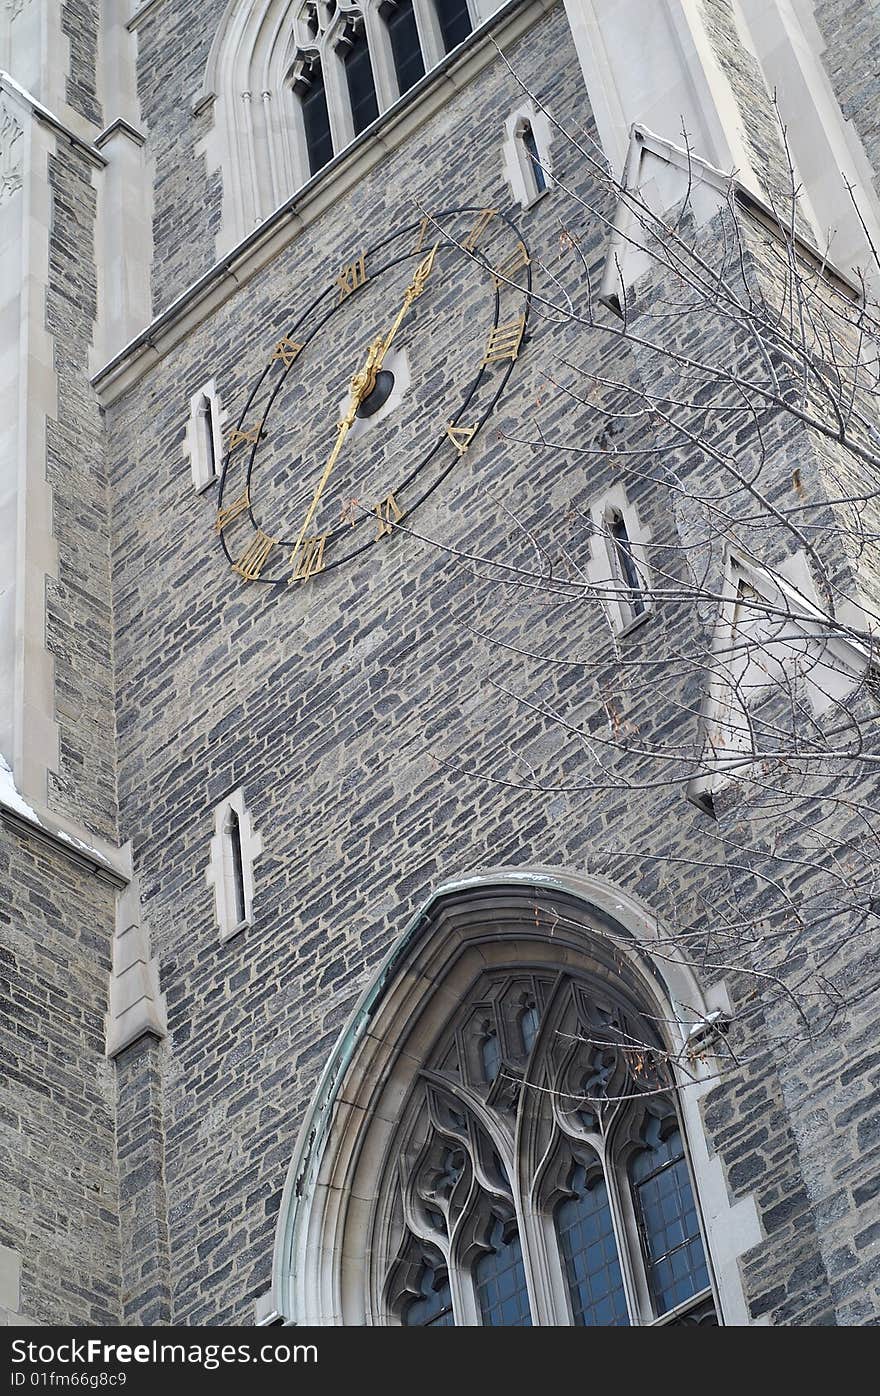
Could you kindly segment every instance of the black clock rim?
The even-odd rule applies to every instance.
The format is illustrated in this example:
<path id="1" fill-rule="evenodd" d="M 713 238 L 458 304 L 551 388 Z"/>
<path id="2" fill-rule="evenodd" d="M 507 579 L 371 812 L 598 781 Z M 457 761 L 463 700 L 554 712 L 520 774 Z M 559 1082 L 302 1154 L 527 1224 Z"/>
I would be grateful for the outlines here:
<path id="1" fill-rule="evenodd" d="M 331 300 L 330 308 L 312 329 L 295 360 L 281 369 L 257 424 L 257 433 L 251 444 L 244 483 L 248 493 L 259 447 L 272 406 L 301 354 L 332 318 L 356 296 L 357 292 L 337 301 L 337 286 L 331 282 L 312 300 L 281 338 L 291 340 L 323 301 Z M 440 435 L 395 490 L 395 495 L 409 487 L 447 443 L 451 448 L 451 460 L 435 475 L 427 489 L 403 507 L 402 517 L 391 527 L 405 533 L 405 523 L 443 483 L 462 457 L 445 433 Z M 525 284 L 513 287 L 523 298 L 523 331 L 521 343 L 526 341 L 531 306 L 532 272 L 529 250 L 520 231 L 508 213 L 497 209 L 492 211 L 523 246 L 527 255 Z M 254 382 L 233 429 L 244 431 L 252 406 L 278 358 L 272 354 Z M 411 238 L 423 228 L 424 218 L 395 230 L 363 252 L 364 257 L 374 257 L 399 239 Z M 315 576 L 349 563 L 382 540 L 375 537 L 364 540 L 338 556 L 330 556 Z M 503 393 L 516 364 L 515 358 L 506 365 L 486 408 L 477 421 L 474 437 L 478 436 Z M 426 231 L 423 246 L 397 256 L 372 273 L 370 280 L 375 280 L 402 263 L 424 257 L 431 235 Z M 488 205 L 468 205 L 440 210 L 430 215 L 442 233 L 442 221 L 488 211 Z M 465 393 L 451 424 L 458 424 L 486 375 L 487 364 L 481 364 L 475 377 Z M 217 503 L 218 511 L 222 507 L 229 467 L 237 447 L 231 447 L 224 454 Z M 289 569 L 285 576 L 261 576 L 249 579 L 271 587 L 287 587 L 302 579 L 290 578 Z M 476 250 L 467 249 L 450 237 L 438 239 L 440 246 L 452 247 L 490 263 Z M 326 535 L 325 552 L 349 531 L 343 523 Z M 492 328 L 498 328 L 502 286 L 495 284 Z M 238 560 L 230 551 L 223 530 L 219 532 L 222 547 L 230 566 Z M 254 531 L 262 531 L 251 503 L 246 511 Z M 296 540 L 274 539 L 276 547 L 291 548 Z M 374 511 L 365 509 L 365 518 Z"/>

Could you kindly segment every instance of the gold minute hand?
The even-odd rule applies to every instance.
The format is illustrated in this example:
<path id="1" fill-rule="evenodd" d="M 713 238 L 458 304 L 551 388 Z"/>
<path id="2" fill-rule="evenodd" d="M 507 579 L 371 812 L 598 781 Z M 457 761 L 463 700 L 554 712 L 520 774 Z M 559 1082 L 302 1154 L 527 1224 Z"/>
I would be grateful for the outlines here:
<path id="1" fill-rule="evenodd" d="M 386 336 L 371 343 L 364 366 L 351 380 L 352 395 L 345 414 L 339 423 L 336 440 L 322 472 L 294 546 L 291 558 L 293 573 L 291 581 L 299 580 L 301 555 L 308 529 L 314 517 L 324 490 L 361 404 L 375 386 L 376 378 L 386 355 L 411 305 L 422 292 L 433 267 L 439 245 L 439 241 L 417 267 L 412 280 L 405 292 L 400 309 Z"/>
<path id="2" fill-rule="evenodd" d="M 374 366 L 382 349 L 383 341 L 377 340 L 370 345 L 364 366 L 351 381 L 352 395 L 345 414 L 338 424 L 338 430 L 335 442 L 318 481 L 291 555 L 293 574 L 290 581 L 299 580 L 299 563 L 304 542 L 327 483 L 340 454 L 346 438 L 355 420 L 358 408 L 375 380 L 375 374 L 378 370 Z"/>

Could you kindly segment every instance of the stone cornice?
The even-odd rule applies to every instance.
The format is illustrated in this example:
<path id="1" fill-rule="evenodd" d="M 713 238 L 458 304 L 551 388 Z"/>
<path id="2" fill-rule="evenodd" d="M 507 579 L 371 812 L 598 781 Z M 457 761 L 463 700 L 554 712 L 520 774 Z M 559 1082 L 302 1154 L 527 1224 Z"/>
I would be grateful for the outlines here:
<path id="1" fill-rule="evenodd" d="M 117 850 L 101 841 L 102 848 L 97 848 L 63 829 L 59 823 L 45 812 L 26 811 L 5 802 L 0 794 L 0 824 L 23 837 L 41 842 L 73 863 L 85 869 L 102 881 L 118 889 L 127 886 L 129 874 Z"/>
<path id="2" fill-rule="evenodd" d="M 102 169 L 106 166 L 107 162 L 95 145 L 87 142 L 18 83 L 4 70 L 0 69 L 0 89 L 29 108 L 35 118 L 58 134 L 62 135 L 96 167 Z"/>
<path id="3" fill-rule="evenodd" d="M 180 342 L 332 206 L 340 204 L 349 190 L 443 107 L 497 56 L 498 48 L 513 43 L 548 11 L 555 8 L 559 0 L 514 0 L 486 22 L 466 42 L 269 217 L 169 305 L 153 322 L 91 379 L 103 406 L 111 405 Z"/>
<path id="4" fill-rule="evenodd" d="M 140 25 L 145 20 L 163 3 L 163 0 L 146 0 L 125 23 L 126 30 L 135 31 Z"/>

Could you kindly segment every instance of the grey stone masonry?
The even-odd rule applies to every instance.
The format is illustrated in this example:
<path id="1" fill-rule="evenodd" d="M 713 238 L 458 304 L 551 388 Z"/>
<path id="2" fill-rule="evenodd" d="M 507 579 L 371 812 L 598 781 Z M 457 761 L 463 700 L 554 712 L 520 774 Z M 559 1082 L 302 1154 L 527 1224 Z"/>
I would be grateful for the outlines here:
<path id="1" fill-rule="evenodd" d="M 46 608 L 47 647 L 53 656 L 56 712 L 60 740 L 59 769 L 48 774 L 48 808 L 116 842 L 116 807 L 114 756 L 114 696 L 109 579 L 109 520 L 100 411 L 88 383 L 88 353 L 97 308 L 94 251 L 95 194 L 91 182 L 91 167 L 72 150 L 50 160 L 52 206 L 46 324 L 53 338 L 58 391 L 57 419 L 47 422 L 47 477 L 53 491 L 53 525 L 58 554 L 58 576 L 48 581 Z"/>
<path id="2" fill-rule="evenodd" d="M 113 918 L 114 890 L 48 846 L 0 826 L 0 1166 L 0 1246 L 15 1251 L 20 1260 L 20 1308 L 11 1323 L 28 1320 L 44 1324 L 110 1324 L 119 1320 L 120 1248 L 116 1160 L 114 1067 L 105 1057 L 104 1037 L 110 945 L 107 929 Z"/>
<path id="3" fill-rule="evenodd" d="M 192 105 L 199 91 L 213 35 L 226 6 L 224 0 L 177 0 L 157 6 L 138 26 L 138 92 L 147 141 L 147 155 L 155 159 L 153 305 L 160 310 L 213 264 L 220 213 L 220 184 L 218 175 L 209 175 L 204 155 L 196 152 L 211 124 L 210 109 L 194 114 Z"/>
<path id="4" fill-rule="evenodd" d="M 184 444 L 188 398 L 211 376 L 234 413 L 305 292 L 322 287 L 345 261 L 426 206 L 506 203 L 500 156 L 504 120 L 523 96 L 500 64 L 485 71 L 395 156 L 277 258 L 109 410 L 121 818 L 142 880 L 143 911 L 167 1000 L 170 1048 L 164 1067 L 165 1161 L 174 1323 L 248 1321 L 254 1298 L 268 1288 L 275 1218 L 297 1130 L 333 1041 L 393 939 L 436 884 L 479 867 L 536 865 L 604 873 L 645 901 L 666 924 L 699 925 L 733 898 L 711 823 L 672 782 L 629 794 L 625 782 L 592 796 L 577 793 L 583 752 L 554 724 L 506 697 L 512 690 L 600 740 L 612 713 L 646 744 L 697 742 L 703 679 L 696 665 L 673 680 L 663 658 L 707 643 L 692 612 L 672 601 L 625 641 L 627 659 L 641 667 L 638 697 L 629 696 L 599 602 L 520 589 L 472 558 L 490 558 L 532 574 L 536 536 L 565 576 L 566 557 L 583 566 L 590 552 L 589 504 L 620 475 L 593 447 L 635 448 L 643 430 L 625 415 L 627 382 L 655 381 L 650 355 L 635 365 L 617 339 L 537 308 L 520 364 L 490 424 L 404 534 L 298 589 L 245 586 L 229 570 L 213 532 L 213 498 L 193 496 Z M 753 1317 L 784 1323 L 849 1321 L 833 1290 L 822 1229 L 828 1198 L 810 1196 L 792 1072 L 807 1071 L 806 1053 L 783 1074 L 754 1010 L 743 1024 L 747 1064 L 707 1098 L 709 1144 L 719 1149 L 733 1194 L 755 1194 L 766 1237 L 742 1273 Z M 535 257 L 536 284 L 552 297 L 555 276 L 585 278 L 571 247 L 576 239 L 595 287 L 607 238 L 585 161 L 557 137 L 553 169 L 561 183 L 519 220 Z M 215 805 L 239 786 L 264 840 L 250 927 L 234 941 L 219 945 L 204 879 Z M 508 57 L 559 120 L 575 126 L 590 120 L 561 8 L 540 21 Z M 431 349 L 423 390 L 431 402 L 477 353 L 481 306 L 477 282 L 448 280 L 422 330 Z M 657 553 L 674 579 L 684 505 L 658 469 L 626 478 Z M 308 379 L 315 391 L 356 358 L 389 307 L 370 285 Z M 791 456 L 811 456 L 809 440 L 791 418 L 763 421 L 761 441 L 788 488 Z M 724 326 L 673 317 L 668 333 L 735 361 L 744 353 Z M 582 365 L 608 379 L 598 414 L 565 393 Z M 290 435 L 267 442 L 266 498 L 283 490 Z M 275 431 L 309 419 L 306 396 L 291 399 Z M 564 657 L 546 668 L 486 642 L 486 634 L 521 651 Z M 697 449 L 677 453 L 676 479 L 706 468 Z M 640 287 L 636 308 L 650 306 L 661 321 L 649 287 Z M 402 428 L 393 449 L 404 457 L 410 444 Z M 583 655 L 590 655 L 590 686 L 581 681 Z M 626 773 L 639 780 L 637 755 Z"/>

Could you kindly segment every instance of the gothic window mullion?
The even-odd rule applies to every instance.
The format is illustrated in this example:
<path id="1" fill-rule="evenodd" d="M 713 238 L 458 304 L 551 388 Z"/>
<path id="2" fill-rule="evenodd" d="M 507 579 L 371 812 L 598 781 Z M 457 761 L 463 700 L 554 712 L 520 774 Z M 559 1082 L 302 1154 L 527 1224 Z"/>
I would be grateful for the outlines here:
<path id="1" fill-rule="evenodd" d="M 364 9 L 364 23 L 372 64 L 378 108 L 382 113 L 397 100 L 398 95 L 389 37 L 379 9 L 371 5 Z"/>
<path id="2" fill-rule="evenodd" d="M 642 1325 L 654 1318 L 643 1257 L 639 1229 L 626 1174 L 613 1150 L 602 1159 L 610 1208 L 631 1324 Z"/>
<path id="3" fill-rule="evenodd" d="M 413 0 L 415 17 L 425 68 L 428 72 L 442 61 L 445 55 L 445 50 L 438 17 L 433 0 Z"/>

